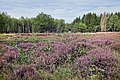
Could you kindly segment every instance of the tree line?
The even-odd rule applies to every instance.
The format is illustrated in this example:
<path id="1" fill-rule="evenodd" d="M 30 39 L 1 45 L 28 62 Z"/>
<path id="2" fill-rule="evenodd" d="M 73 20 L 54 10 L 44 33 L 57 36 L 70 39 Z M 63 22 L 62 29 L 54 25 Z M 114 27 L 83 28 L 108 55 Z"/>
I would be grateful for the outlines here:
<path id="1" fill-rule="evenodd" d="M 61 19 L 56 19 L 54 18 L 50 15 L 46 14 L 42 12 L 40 13 L 35 17 L 29 18 L 21 16 L 22 17 L 18 19 L 16 18 L 11 17 L 11 16 L 4 12 L 0 12 L 0 33 L 30 33 L 35 32 L 33 33 L 40 32 L 38 33 L 51 32 L 57 33 L 70 32 L 68 31 L 73 32 L 90 32 L 107 31 L 120 31 L 120 12 L 112 13 L 106 13 L 98 15 L 94 13 L 91 13 L 85 14 L 81 17 L 77 17 L 70 23 L 65 23 L 65 20 Z"/>

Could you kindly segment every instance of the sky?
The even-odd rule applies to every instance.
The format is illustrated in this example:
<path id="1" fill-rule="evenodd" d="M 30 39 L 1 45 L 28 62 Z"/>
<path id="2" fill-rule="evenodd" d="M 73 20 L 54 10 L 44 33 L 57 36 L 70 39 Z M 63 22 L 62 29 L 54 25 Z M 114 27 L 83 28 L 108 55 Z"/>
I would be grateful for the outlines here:
<path id="1" fill-rule="evenodd" d="M 83 14 L 86 14 L 90 12 L 99 14 L 105 12 L 110 12 L 108 13 L 115 12 L 120 12 L 120 0 L 0 0 L 0 12 L 6 12 L 13 17 L 18 18 L 22 17 L 21 16 L 27 17 L 31 18 L 29 17 L 34 17 L 38 15 L 38 13 L 44 12 L 45 13 L 50 15 L 55 18 L 62 19 L 64 19 L 66 23 L 69 23 L 73 21 L 76 17 L 81 16 L 81 18 Z"/>

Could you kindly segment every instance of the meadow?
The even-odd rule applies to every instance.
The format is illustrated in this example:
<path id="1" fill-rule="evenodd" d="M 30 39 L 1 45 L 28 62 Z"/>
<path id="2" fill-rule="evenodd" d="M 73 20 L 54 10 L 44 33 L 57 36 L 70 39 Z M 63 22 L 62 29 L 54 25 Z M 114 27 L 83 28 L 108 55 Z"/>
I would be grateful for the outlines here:
<path id="1" fill-rule="evenodd" d="M 120 80 L 120 32 L 98 32 L 96 33 L 26 33 L 6 34 L 0 34 L 0 80 Z"/>

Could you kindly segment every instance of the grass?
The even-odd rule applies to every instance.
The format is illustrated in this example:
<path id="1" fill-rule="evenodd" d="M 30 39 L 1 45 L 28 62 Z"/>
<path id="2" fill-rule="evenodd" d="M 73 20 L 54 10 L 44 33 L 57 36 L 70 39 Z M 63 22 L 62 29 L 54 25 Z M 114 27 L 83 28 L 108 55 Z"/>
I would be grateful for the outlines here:
<path id="1" fill-rule="evenodd" d="M 16 42 L 49 42 L 50 40 L 51 39 L 41 38 L 30 37 L 28 38 L 17 38 L 13 40 Z"/>
<path id="2" fill-rule="evenodd" d="M 113 53 L 117 60 L 118 60 L 117 65 L 118 68 L 120 69 L 120 57 L 120 51 L 114 50 L 113 49 Z M 116 80 L 120 80 L 120 75 L 119 77 L 120 73 L 120 70 L 119 71 L 118 75 L 116 79 Z"/>
<path id="3" fill-rule="evenodd" d="M 0 39 L 5 39 L 9 37 L 9 36 L 2 34 L 0 34 Z"/>
<path id="4" fill-rule="evenodd" d="M 84 38 L 88 38 L 94 35 L 95 34 L 86 33 L 82 33 L 84 34 L 79 35 Z"/>

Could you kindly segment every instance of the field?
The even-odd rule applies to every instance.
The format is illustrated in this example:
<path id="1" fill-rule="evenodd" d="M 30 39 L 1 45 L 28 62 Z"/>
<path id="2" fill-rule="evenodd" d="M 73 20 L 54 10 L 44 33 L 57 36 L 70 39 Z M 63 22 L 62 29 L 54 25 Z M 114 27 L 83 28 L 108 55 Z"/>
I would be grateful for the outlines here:
<path id="1" fill-rule="evenodd" d="M 96 33 L 46 33 L 28 33 L 8 34 L 0 34 L 0 80 L 120 80 L 120 32 L 100 32 Z"/>

